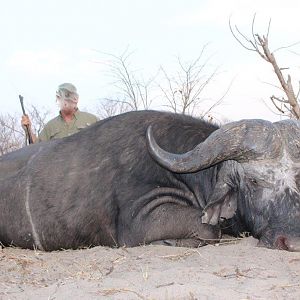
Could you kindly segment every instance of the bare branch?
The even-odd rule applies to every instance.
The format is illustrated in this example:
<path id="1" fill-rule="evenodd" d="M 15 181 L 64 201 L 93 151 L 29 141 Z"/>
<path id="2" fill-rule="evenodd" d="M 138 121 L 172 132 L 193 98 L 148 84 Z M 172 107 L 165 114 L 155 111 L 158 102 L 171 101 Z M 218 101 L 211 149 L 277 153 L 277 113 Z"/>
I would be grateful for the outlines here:
<path id="1" fill-rule="evenodd" d="M 252 51 L 256 51 L 255 48 L 256 47 L 249 48 L 251 47 L 246 46 L 238 37 L 235 33 L 233 29 L 232 28 L 231 21 L 229 17 L 229 27 L 232 34 L 235 39 L 241 46 L 247 50 Z M 239 30 L 237 26 L 235 26 L 235 28 L 238 34 L 246 40 L 244 41 L 251 43 L 251 41 L 244 36 Z"/>
<path id="2" fill-rule="evenodd" d="M 229 92 L 232 85 L 234 81 L 235 80 L 232 80 L 226 90 L 220 98 L 210 107 L 209 108 L 203 115 L 203 117 L 207 115 L 216 107 L 220 105 L 223 101 L 225 97 L 228 93 Z"/>
<path id="3" fill-rule="evenodd" d="M 270 51 L 268 42 L 269 32 L 270 34 L 271 18 L 269 21 L 267 32 L 267 34 L 262 36 L 256 33 L 254 29 L 255 19 L 255 14 L 252 23 L 252 39 L 250 42 L 253 48 L 243 47 L 247 49 L 247 50 L 251 50 L 256 52 L 266 61 L 271 64 L 279 82 L 282 89 L 287 96 L 287 100 L 272 96 L 271 100 L 276 109 L 282 113 L 286 114 L 285 113 L 282 108 L 275 102 L 284 103 L 285 108 L 292 114 L 292 116 L 298 119 L 300 118 L 300 109 L 298 99 L 300 88 L 299 89 L 296 96 L 292 84 L 291 76 L 287 74 L 287 78 L 286 80 L 282 72 L 283 71 L 289 68 L 285 68 L 279 67 L 276 59 L 273 52 Z M 235 39 L 243 46 L 242 42 L 240 41 L 234 33 L 230 23 L 230 29 Z M 245 36 L 240 34 L 245 40 L 249 41 Z M 238 29 L 237 32 L 241 32 Z M 278 48 L 283 49 L 284 47 Z M 294 45 L 298 43 L 294 43 Z"/>
<path id="4" fill-rule="evenodd" d="M 204 99 L 201 96 L 204 90 L 217 74 L 218 67 L 207 75 L 205 69 L 208 69 L 210 57 L 206 59 L 203 59 L 203 55 L 207 45 L 202 48 L 201 54 L 194 60 L 188 63 L 184 63 L 180 58 L 177 58 L 179 69 L 176 75 L 171 77 L 162 66 L 160 70 L 163 74 L 163 78 L 158 85 L 168 103 L 167 107 L 171 108 L 175 113 L 189 114 L 193 115 L 197 108 L 199 108 Z M 218 100 L 213 107 L 219 105 Z"/>
<path id="5" fill-rule="evenodd" d="M 25 136 L 24 132 L 21 127 L 20 122 L 16 116 L 13 116 L 9 114 L 5 115 L 0 115 L 0 155 L 16 150 L 20 148 L 25 145 Z"/>
<path id="6" fill-rule="evenodd" d="M 16 150 L 26 145 L 26 138 L 25 133 L 21 126 L 21 117 L 18 115 L 14 115 L 8 114 L 6 115 L 0 115 L 0 155 Z M 50 112 L 38 108 L 32 105 L 31 107 L 27 112 L 30 117 L 33 129 L 38 133 L 44 126 L 45 120 L 48 116 Z"/>
<path id="7" fill-rule="evenodd" d="M 130 110 L 149 109 L 152 101 L 149 96 L 149 90 L 151 87 L 153 80 L 154 79 L 150 79 L 146 82 L 137 77 L 137 72 L 131 68 L 130 58 L 133 52 L 129 52 L 127 47 L 124 52 L 119 56 L 112 54 L 106 53 L 102 53 L 112 59 L 106 62 L 109 69 L 107 74 L 115 80 L 111 83 L 115 88 L 117 92 L 115 96 L 113 97 L 106 98 L 104 103 L 110 107 L 107 102 L 111 101 L 114 102 L 112 106 L 120 105 L 119 109 L 109 109 L 109 115 L 113 111 L 119 111 L 123 109 L 123 102 L 126 108 L 126 109 L 130 108 Z M 104 111 L 105 114 L 107 114 L 102 104 L 101 107 Z M 117 101 L 114 99 L 118 99 Z"/>
<path id="8" fill-rule="evenodd" d="M 297 45 L 300 44 L 300 41 L 296 42 L 292 44 L 286 46 L 282 46 L 274 50 L 273 53 L 274 53 L 280 50 L 284 49 L 288 49 Z M 298 53 L 297 55 L 299 55 Z"/>

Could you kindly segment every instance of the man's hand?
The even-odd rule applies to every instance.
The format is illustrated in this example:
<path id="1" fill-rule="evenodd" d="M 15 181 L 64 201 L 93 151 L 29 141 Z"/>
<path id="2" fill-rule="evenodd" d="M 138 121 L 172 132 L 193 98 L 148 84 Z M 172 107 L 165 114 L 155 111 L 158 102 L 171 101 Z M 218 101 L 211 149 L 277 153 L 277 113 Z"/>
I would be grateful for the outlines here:
<path id="1" fill-rule="evenodd" d="M 30 130 L 31 128 L 31 123 L 30 119 L 28 115 L 22 115 L 21 124 L 24 130 L 25 130 L 25 129 L 27 126 Z"/>
<path id="2" fill-rule="evenodd" d="M 22 127 L 24 130 L 26 134 L 26 135 L 30 134 L 32 139 L 33 144 L 34 143 L 36 142 L 36 138 L 35 134 L 32 133 L 31 126 L 31 121 L 28 115 L 22 115 L 21 123 Z"/>

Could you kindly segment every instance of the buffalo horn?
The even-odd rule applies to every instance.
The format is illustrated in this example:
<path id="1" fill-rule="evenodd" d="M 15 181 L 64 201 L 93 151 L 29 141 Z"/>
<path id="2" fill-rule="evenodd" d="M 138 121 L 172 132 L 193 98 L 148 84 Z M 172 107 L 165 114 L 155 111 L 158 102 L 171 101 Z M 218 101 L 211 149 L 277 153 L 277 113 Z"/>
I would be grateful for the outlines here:
<path id="1" fill-rule="evenodd" d="M 225 160 L 235 160 L 239 162 L 254 160 L 275 158 L 280 155 L 282 148 L 282 143 L 280 137 L 280 131 L 271 122 L 257 119 L 243 120 L 226 124 L 211 134 L 206 140 L 199 144 L 192 150 L 182 154 L 171 153 L 164 150 L 158 145 L 153 135 L 152 125 L 148 127 L 147 132 L 148 149 L 153 158 L 160 164 L 171 171 L 178 173 L 182 173 L 195 172 L 209 167 Z"/>

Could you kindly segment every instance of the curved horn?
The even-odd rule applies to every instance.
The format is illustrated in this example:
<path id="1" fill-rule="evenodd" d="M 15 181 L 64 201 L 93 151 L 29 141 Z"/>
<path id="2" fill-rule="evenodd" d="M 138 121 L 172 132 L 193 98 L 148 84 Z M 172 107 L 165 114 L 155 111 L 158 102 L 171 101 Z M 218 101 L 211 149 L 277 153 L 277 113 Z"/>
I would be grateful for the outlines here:
<path id="1" fill-rule="evenodd" d="M 253 159 L 273 158 L 279 156 L 282 146 L 279 132 L 273 124 L 269 121 L 252 119 L 254 120 L 243 120 L 226 124 L 214 132 L 203 142 L 199 144 L 193 149 L 183 154 L 176 154 L 167 152 L 158 146 L 153 135 L 152 126 L 148 126 L 147 133 L 148 148 L 150 153 L 157 162 L 166 168 L 174 172 L 181 173 L 195 172 L 206 168 L 225 160 L 235 160 L 239 162 L 246 161 Z"/>

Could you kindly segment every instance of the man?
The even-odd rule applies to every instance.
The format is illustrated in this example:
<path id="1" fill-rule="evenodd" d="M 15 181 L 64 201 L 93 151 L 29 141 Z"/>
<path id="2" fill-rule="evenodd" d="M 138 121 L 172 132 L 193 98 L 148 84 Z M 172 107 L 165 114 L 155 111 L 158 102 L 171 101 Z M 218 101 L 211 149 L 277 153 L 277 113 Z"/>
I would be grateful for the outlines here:
<path id="1" fill-rule="evenodd" d="M 59 115 L 47 123 L 37 138 L 31 131 L 31 122 L 28 116 L 22 116 L 22 122 L 21 120 L 22 127 L 28 126 L 32 136 L 34 144 L 36 142 L 47 141 L 53 139 L 62 138 L 73 134 L 77 132 L 81 129 L 90 125 L 98 121 L 98 118 L 92 114 L 85 112 L 80 111 L 77 106 L 79 98 L 76 87 L 70 83 L 64 83 L 59 85 L 56 94 L 56 101 L 58 102 L 60 109 Z"/>

